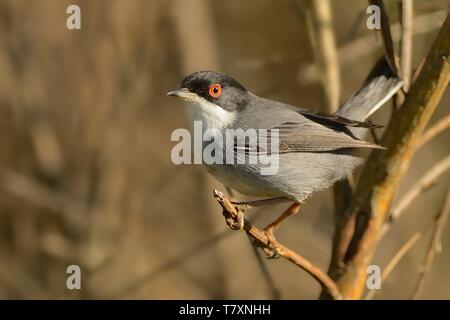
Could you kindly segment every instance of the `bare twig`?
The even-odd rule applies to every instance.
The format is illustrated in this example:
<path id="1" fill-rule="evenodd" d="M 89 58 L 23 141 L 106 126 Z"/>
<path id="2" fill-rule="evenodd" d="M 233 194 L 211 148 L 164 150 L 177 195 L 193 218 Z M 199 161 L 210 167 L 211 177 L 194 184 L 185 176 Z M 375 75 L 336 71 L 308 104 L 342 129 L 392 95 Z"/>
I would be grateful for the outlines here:
<path id="1" fill-rule="evenodd" d="M 334 281 L 325 273 L 306 259 L 290 249 L 281 244 L 277 243 L 277 253 L 282 257 L 293 263 L 305 271 L 318 281 L 321 286 L 325 290 L 335 299 L 341 299 L 342 297 Z M 223 208 L 223 213 L 227 221 L 232 220 L 237 224 L 243 214 L 229 201 L 225 195 L 214 189 L 214 196 L 215 198 Z M 260 247 L 268 250 L 272 250 L 270 241 L 266 234 L 266 233 L 252 225 L 247 219 L 243 219 L 243 228 L 247 233 Z"/>
<path id="2" fill-rule="evenodd" d="M 335 38 L 332 20 L 332 14 L 330 0 L 303 0 L 306 13 L 306 21 L 316 63 L 320 72 L 320 77 L 323 91 L 325 95 L 325 111 L 329 113 L 335 112 L 339 106 L 340 94 L 340 85 L 339 64 Z"/>
<path id="3" fill-rule="evenodd" d="M 345 66 L 353 63 L 358 59 L 375 51 L 379 46 L 373 41 L 373 37 L 370 33 L 368 36 L 362 36 L 354 40 L 343 45 L 338 48 L 338 57 L 340 66 Z M 415 35 L 426 34 L 438 28 L 439 26 L 438 22 L 444 20 L 448 10 L 442 10 L 424 14 L 415 17 L 413 29 Z M 302 64 L 299 70 L 297 78 L 302 85 L 310 85 L 320 80 L 319 77 L 319 72 L 315 63 L 309 63 L 305 64 Z M 394 31 L 393 36 L 395 41 L 399 40 L 398 36 L 400 27 L 400 23 L 394 23 L 391 28 Z"/>
<path id="4" fill-rule="evenodd" d="M 450 169 L 450 156 L 448 156 L 433 166 L 432 170 L 429 171 L 418 180 L 413 186 L 398 202 L 391 212 L 390 218 L 386 224 L 383 227 L 380 233 L 380 239 L 384 237 L 392 224 L 415 199 L 422 194 L 423 194 L 433 186 L 436 182 L 446 171 Z M 442 119 L 424 133 L 418 141 L 415 147 L 415 152 L 444 130 L 450 127 L 450 115 Z"/>
<path id="5" fill-rule="evenodd" d="M 358 59 L 374 52 L 378 49 L 378 44 L 373 41 L 373 34 L 356 37 L 348 36 L 349 40 L 342 41 L 345 43 L 337 48 L 339 66 L 345 66 L 353 63 Z M 268 56 L 262 57 L 255 57 L 238 59 L 236 63 L 237 67 L 247 70 L 253 70 L 263 68 L 267 68 L 281 64 L 292 63 L 296 63 L 301 60 L 298 52 L 282 54 L 278 52 Z M 415 10 L 413 29 L 413 35 L 425 35 L 439 28 L 439 22 L 444 20 L 448 10 L 440 10 L 418 14 L 418 10 Z M 298 71 L 297 79 L 303 85 L 310 85 L 320 81 L 319 71 L 315 61 L 302 63 Z M 391 23 L 392 36 L 394 41 L 400 40 L 401 27 L 400 23 Z M 419 67 L 416 67 L 414 75 L 418 74 Z M 364 18 L 366 13 L 363 10 L 360 15 Z M 282 81 L 287 81 L 292 79 L 287 77 Z M 289 2 L 295 3 L 295 0 Z"/>
<path id="6" fill-rule="evenodd" d="M 389 213 L 392 201 L 402 178 L 408 168 L 414 153 L 415 147 L 448 85 L 450 78 L 450 15 L 448 15 L 429 52 L 422 70 L 416 81 L 412 85 L 403 105 L 393 118 L 386 129 L 380 143 L 388 148 L 385 150 L 372 152 L 365 165 L 352 202 L 345 215 L 337 225 L 334 242 L 333 253 L 329 273 L 334 278 L 345 298 L 359 299 L 364 291 L 367 267 L 371 260 L 379 240 L 379 234 Z"/>
<path id="7" fill-rule="evenodd" d="M 420 232 L 416 232 L 400 249 L 394 256 L 384 269 L 381 276 L 381 282 L 383 283 L 388 277 L 400 261 L 424 235 Z M 367 300 L 371 300 L 376 294 L 379 290 L 372 290 L 367 293 L 364 299 Z"/>
<path id="8" fill-rule="evenodd" d="M 419 296 L 423 288 L 426 275 L 430 269 L 434 259 L 436 252 L 441 252 L 441 240 L 443 231 L 447 221 L 450 214 L 450 184 L 449 186 L 447 195 L 442 209 L 438 215 L 437 215 L 432 238 L 429 245 L 423 264 L 420 271 L 419 277 L 416 284 L 412 294 L 411 299 L 417 299 Z"/>
<path id="9" fill-rule="evenodd" d="M 319 71 L 321 87 L 325 97 L 324 110 L 329 113 L 334 113 L 337 109 L 340 103 L 340 93 L 341 89 L 340 81 L 339 60 L 332 21 L 332 14 L 331 5 L 329 0 L 320 0 L 316 1 L 308 0 L 304 0 L 303 3 L 305 7 L 308 31 L 315 59 L 315 64 Z M 333 191 L 335 206 L 335 214 L 339 216 L 351 196 L 351 190 L 348 183 L 344 181 L 340 181 L 334 186 Z"/>
<path id="10" fill-rule="evenodd" d="M 382 281 L 385 281 L 395 267 L 406 253 L 413 247 L 415 243 L 419 241 L 423 236 L 422 232 L 416 232 L 400 249 L 394 256 L 388 264 L 384 270 L 381 277 Z"/>
<path id="11" fill-rule="evenodd" d="M 440 120 L 433 126 L 426 131 L 418 141 L 416 145 L 416 151 L 427 143 L 436 136 L 445 130 L 449 128 L 450 128 L 450 115 L 447 116 Z"/>
<path id="12" fill-rule="evenodd" d="M 387 61 L 389 62 L 391 68 L 394 72 L 398 74 L 398 57 L 395 52 L 393 42 L 390 26 L 389 16 L 388 15 L 383 0 L 369 0 L 370 5 L 376 5 L 380 8 L 381 22 L 381 33 L 383 40 Z"/>
<path id="13" fill-rule="evenodd" d="M 414 5 L 413 0 L 400 0 L 401 16 L 401 27 L 402 31 L 401 50 L 401 74 L 403 81 L 403 91 L 408 92 L 410 86 L 411 76 L 412 55 L 413 43 L 413 25 Z"/>
<path id="14" fill-rule="evenodd" d="M 390 217 L 389 222 L 385 224 L 380 232 L 380 239 L 385 235 L 391 225 L 418 196 L 422 194 L 432 186 L 433 186 L 440 177 L 448 170 L 450 170 L 450 155 L 434 165 L 432 169 L 422 176 L 404 196 L 399 200 L 397 205 L 392 209 Z"/>

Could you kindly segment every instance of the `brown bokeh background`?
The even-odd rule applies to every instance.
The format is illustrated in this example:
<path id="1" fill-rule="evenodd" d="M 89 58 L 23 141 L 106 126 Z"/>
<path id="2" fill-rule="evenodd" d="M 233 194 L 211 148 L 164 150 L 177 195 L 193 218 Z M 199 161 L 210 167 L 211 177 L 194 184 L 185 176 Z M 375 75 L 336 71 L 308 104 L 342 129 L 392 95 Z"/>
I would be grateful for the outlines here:
<path id="1" fill-rule="evenodd" d="M 93 0 L 77 1 L 55 0 L 0 0 L 0 298 L 124 298 L 157 299 L 269 298 L 273 297 L 245 234 L 226 229 L 219 206 L 212 200 L 211 189 L 225 189 L 207 175 L 201 166 L 175 166 L 170 160 L 172 130 L 188 126 L 180 101 L 164 96 L 166 92 L 177 87 L 184 75 L 195 70 L 212 69 L 228 73 L 259 95 L 314 109 L 323 105 L 322 93 L 313 66 L 313 56 L 300 1 L 282 0 L 219 1 L 193 0 Z M 447 172 L 432 189 L 418 199 L 396 223 L 379 247 L 374 263 L 384 267 L 416 230 L 428 230 L 425 237 L 403 259 L 387 280 L 376 298 L 393 299 L 407 298 L 417 277 L 430 233 L 429 226 L 442 204 L 449 177 Z M 358 89 L 371 66 L 382 53 L 381 38 L 365 27 L 367 2 L 362 0 L 332 1 L 337 46 L 342 49 L 340 57 L 342 100 Z M 280 229 L 279 239 L 325 270 L 330 257 L 333 226 L 332 194 L 329 190 L 315 194 L 298 214 Z M 321 287 L 302 271 L 283 260 L 264 260 L 283 299 L 316 299 Z M 413 66 L 417 66 L 426 53 L 448 10 L 448 1 L 417 1 Z M 443 250 L 437 257 L 427 280 L 423 298 L 450 299 L 450 231 L 447 226 L 443 241 Z M 448 131 L 441 134 L 417 154 L 399 192 L 403 194 L 424 173 L 450 152 Z M 66 287 L 66 267 L 72 264 L 80 265 L 82 272 L 82 290 L 69 291 Z M 66 9 L 71 3 L 81 6 L 82 29 L 70 31 L 66 28 Z M 282 210 L 283 205 L 258 210 L 258 225 L 263 225 Z M 449 114 L 450 96 L 448 90 L 430 124 Z M 386 123 L 392 107 L 390 103 L 372 119 L 380 124 Z M 393 22 L 398 21 L 396 1 L 386 1 Z"/>

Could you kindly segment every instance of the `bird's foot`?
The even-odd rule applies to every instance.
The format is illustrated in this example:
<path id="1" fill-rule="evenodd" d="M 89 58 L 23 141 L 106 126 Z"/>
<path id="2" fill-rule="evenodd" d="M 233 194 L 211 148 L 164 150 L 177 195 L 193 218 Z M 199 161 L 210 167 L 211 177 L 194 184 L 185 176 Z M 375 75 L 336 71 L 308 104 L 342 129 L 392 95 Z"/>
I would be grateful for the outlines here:
<path id="1" fill-rule="evenodd" d="M 235 207 L 227 198 L 223 193 L 217 190 L 213 190 L 213 194 L 216 199 L 223 208 L 223 215 L 225 219 L 227 226 L 233 230 L 242 230 L 244 226 L 245 222 L 245 218 L 244 213 L 239 207 Z"/>
<path id="2" fill-rule="evenodd" d="M 236 208 L 237 210 L 237 217 L 226 215 L 224 214 L 227 226 L 231 229 L 234 230 L 242 230 L 244 226 L 245 218 L 244 212 L 242 211 L 238 208 Z"/>
<path id="3" fill-rule="evenodd" d="M 233 204 L 237 210 L 243 213 L 247 210 L 251 208 L 252 208 L 252 206 L 244 202 L 236 201 L 231 201 L 231 204 Z"/>

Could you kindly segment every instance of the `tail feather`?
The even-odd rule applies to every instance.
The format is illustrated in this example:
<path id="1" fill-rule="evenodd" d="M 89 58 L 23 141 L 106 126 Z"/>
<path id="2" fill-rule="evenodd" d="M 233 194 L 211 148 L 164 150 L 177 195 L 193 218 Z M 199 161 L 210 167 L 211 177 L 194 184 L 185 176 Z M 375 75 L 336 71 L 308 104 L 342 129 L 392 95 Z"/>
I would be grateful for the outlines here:
<path id="1" fill-rule="evenodd" d="M 386 60 L 383 58 L 379 60 L 370 73 L 362 88 L 343 105 L 339 109 L 336 113 L 336 115 L 359 121 L 365 121 L 370 115 L 376 111 L 397 92 L 401 87 L 403 82 L 394 73 L 390 68 Z"/>

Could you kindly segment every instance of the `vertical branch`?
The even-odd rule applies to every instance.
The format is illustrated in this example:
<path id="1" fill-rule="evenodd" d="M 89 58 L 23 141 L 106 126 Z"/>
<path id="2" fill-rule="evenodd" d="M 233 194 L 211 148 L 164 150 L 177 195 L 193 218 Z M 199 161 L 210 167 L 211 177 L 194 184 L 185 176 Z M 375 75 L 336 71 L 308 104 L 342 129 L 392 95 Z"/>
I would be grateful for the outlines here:
<path id="1" fill-rule="evenodd" d="M 397 74 L 399 69 L 398 66 L 398 57 L 395 52 L 393 42 L 390 25 L 390 21 L 383 0 L 369 0 L 369 4 L 378 6 L 380 8 L 381 22 L 381 33 L 384 45 L 385 50 L 386 58 L 392 70 Z"/>
<path id="2" fill-rule="evenodd" d="M 340 79 L 339 60 L 333 27 L 331 5 L 329 0 L 320 0 L 316 1 L 310 0 L 303 0 L 306 13 L 306 21 L 309 35 L 317 68 L 319 71 L 319 76 L 322 90 L 325 96 L 324 107 L 324 111 L 328 113 L 333 113 L 338 109 L 340 102 Z M 340 216 L 348 204 L 351 197 L 352 191 L 347 179 L 335 184 L 333 188 L 335 211 L 336 216 Z"/>
<path id="3" fill-rule="evenodd" d="M 450 15 L 448 15 L 429 52 L 422 70 L 417 79 L 412 85 L 409 93 L 402 107 L 389 124 L 380 143 L 388 148 L 385 150 L 372 152 L 364 167 L 351 205 L 344 216 L 337 225 L 335 234 L 332 261 L 330 265 L 329 273 L 337 282 L 339 288 L 345 298 L 356 299 L 360 298 L 364 290 L 367 267 L 371 261 L 378 242 L 379 234 L 388 216 L 391 203 L 401 180 L 409 166 L 415 147 L 449 83 L 450 77 Z"/>
<path id="4" fill-rule="evenodd" d="M 442 209 L 438 215 L 437 215 L 432 238 L 429 245 L 425 258 L 424 262 L 421 268 L 419 277 L 412 295 L 412 299 L 417 299 L 422 291 L 424 284 L 425 277 L 431 267 L 433 260 L 435 256 L 436 252 L 441 250 L 441 240 L 443 231 L 447 221 L 450 214 L 450 186 L 449 186 L 445 202 Z"/>
<path id="5" fill-rule="evenodd" d="M 413 0 L 403 0 L 400 2 L 401 14 L 401 32 L 402 36 L 401 45 L 401 76 L 403 80 L 403 91 L 408 92 L 410 86 L 411 78 L 412 51 L 413 47 L 413 21 L 414 7 Z"/>
<path id="6" fill-rule="evenodd" d="M 307 26 L 311 42 L 316 63 L 319 69 L 322 88 L 325 95 L 325 111 L 329 113 L 334 113 L 337 109 L 339 105 L 340 95 L 340 80 L 339 63 L 338 58 L 332 18 L 331 5 L 329 0 L 304 0 L 303 3 L 305 7 Z"/>

